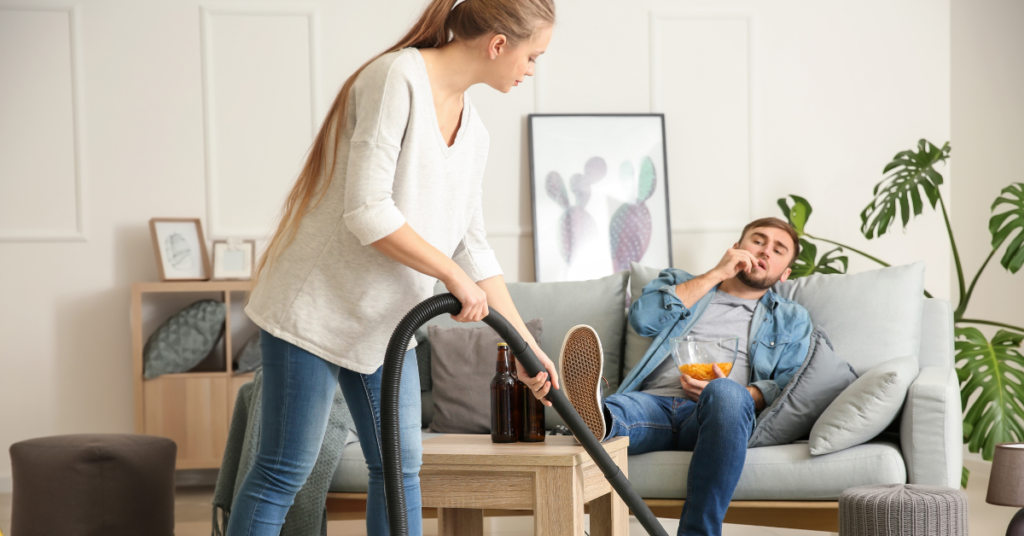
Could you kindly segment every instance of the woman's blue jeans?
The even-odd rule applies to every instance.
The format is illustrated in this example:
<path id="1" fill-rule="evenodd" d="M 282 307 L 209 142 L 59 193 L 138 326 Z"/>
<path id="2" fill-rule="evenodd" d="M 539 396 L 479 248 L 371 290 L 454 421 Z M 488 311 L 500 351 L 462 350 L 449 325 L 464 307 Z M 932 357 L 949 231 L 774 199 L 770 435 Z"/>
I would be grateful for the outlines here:
<path id="1" fill-rule="evenodd" d="M 310 474 L 323 442 L 334 397 L 335 385 L 339 384 L 352 415 L 369 471 L 369 483 L 367 505 L 367 534 L 389 535 L 384 492 L 380 440 L 380 401 L 382 367 L 370 375 L 360 374 L 328 362 L 292 344 L 277 338 L 264 331 L 261 335 L 263 364 L 262 421 L 256 460 L 234 500 L 226 536 L 255 536 L 278 535 L 295 496 Z M 410 536 L 422 536 L 422 524 L 419 473 L 422 460 L 420 385 L 415 351 L 411 350 L 405 355 L 400 392 L 399 418 L 402 447 L 402 465 Z"/>
<path id="2" fill-rule="evenodd" d="M 696 403 L 684 398 L 661 397 L 637 391 L 610 395 L 604 402 L 613 419 L 607 437 L 629 436 L 628 455 L 658 451 L 693 451 L 687 479 L 687 497 L 682 511 L 678 536 L 721 536 L 722 523 L 744 465 L 747 445 L 755 420 L 755 410 L 752 397 L 744 387 L 729 379 L 717 379 L 708 383 Z"/>

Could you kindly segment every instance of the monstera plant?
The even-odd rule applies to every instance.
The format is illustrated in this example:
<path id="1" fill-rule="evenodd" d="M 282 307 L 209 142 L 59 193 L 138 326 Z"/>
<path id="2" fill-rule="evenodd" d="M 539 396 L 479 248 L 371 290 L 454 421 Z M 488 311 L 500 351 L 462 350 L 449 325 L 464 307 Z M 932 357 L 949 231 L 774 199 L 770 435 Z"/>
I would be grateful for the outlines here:
<path id="1" fill-rule="evenodd" d="M 946 207 L 939 189 L 944 179 L 935 168 L 950 157 L 949 142 L 939 147 L 922 138 L 915 149 L 899 152 L 883 169 L 884 179 L 874 186 L 872 200 L 861 213 L 861 233 L 869 240 L 882 236 L 898 223 L 905 229 L 912 217 L 922 214 L 926 204 L 941 210 L 957 272 L 958 294 L 954 309 L 956 366 L 961 389 L 964 441 L 970 452 L 980 452 L 984 460 L 991 460 L 997 442 L 1024 441 L 1024 357 L 1021 353 L 1024 327 L 988 320 L 965 317 L 965 312 L 979 278 L 993 258 L 1001 251 L 1000 265 L 1015 275 L 1024 265 L 1024 183 L 1013 183 L 1004 188 L 992 204 L 989 224 L 991 251 L 967 286 L 964 273 Z M 867 253 L 835 241 L 809 234 L 805 228 L 812 211 L 810 203 L 802 197 L 791 195 L 778 201 L 779 207 L 800 235 L 801 254 L 793 268 L 791 279 L 816 273 L 833 274 L 846 272 L 848 259 L 844 252 L 857 254 L 883 266 L 890 264 Z M 978 328 L 978 324 L 1000 328 L 988 339 Z M 828 244 L 835 247 L 818 257 L 815 242 Z M 965 467 L 962 474 L 962 485 L 966 487 L 969 474 Z"/>

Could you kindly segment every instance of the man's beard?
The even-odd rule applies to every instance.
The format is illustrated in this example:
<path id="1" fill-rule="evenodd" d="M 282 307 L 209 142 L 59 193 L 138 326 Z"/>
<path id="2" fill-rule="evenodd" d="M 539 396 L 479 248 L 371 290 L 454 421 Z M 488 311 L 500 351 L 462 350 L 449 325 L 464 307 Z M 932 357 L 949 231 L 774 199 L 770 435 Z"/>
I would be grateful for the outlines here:
<path id="1" fill-rule="evenodd" d="M 758 280 L 751 277 L 752 275 L 742 270 L 738 272 L 736 276 L 739 281 L 749 287 L 760 290 L 766 290 L 770 288 L 779 281 L 780 277 L 770 278 L 766 271 L 764 277 Z"/>

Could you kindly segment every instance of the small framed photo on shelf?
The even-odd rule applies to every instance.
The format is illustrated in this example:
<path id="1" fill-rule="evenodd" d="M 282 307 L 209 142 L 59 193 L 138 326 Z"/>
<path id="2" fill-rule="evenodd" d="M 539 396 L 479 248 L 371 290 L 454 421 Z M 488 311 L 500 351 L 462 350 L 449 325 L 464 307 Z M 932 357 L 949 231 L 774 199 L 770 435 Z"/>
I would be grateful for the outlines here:
<path id="1" fill-rule="evenodd" d="M 255 242 L 251 240 L 230 239 L 213 241 L 213 280 L 248 280 L 252 278 L 255 254 Z"/>
<path id="2" fill-rule="evenodd" d="M 200 220 L 196 218 L 152 218 L 149 223 L 159 273 L 161 281 L 198 281 L 210 279 L 210 264 Z"/>

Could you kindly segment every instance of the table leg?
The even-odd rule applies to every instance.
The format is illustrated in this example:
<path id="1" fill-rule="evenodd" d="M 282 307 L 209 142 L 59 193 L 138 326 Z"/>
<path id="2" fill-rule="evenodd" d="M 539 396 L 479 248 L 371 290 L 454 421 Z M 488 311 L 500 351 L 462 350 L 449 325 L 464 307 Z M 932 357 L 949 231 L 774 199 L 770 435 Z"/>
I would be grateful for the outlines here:
<path id="1" fill-rule="evenodd" d="M 536 473 L 534 518 L 535 526 L 534 536 L 580 536 L 584 535 L 583 483 L 582 466 L 573 467 L 544 467 Z"/>
<path id="2" fill-rule="evenodd" d="M 478 509 L 437 508 L 438 534 L 440 536 L 483 536 L 483 510 Z"/>
<path id="3" fill-rule="evenodd" d="M 590 502 L 590 536 L 629 536 L 629 513 L 628 508 L 618 494 L 613 491 Z"/>
<path id="4" fill-rule="evenodd" d="M 609 494 L 593 499 L 590 503 L 590 536 L 629 536 L 629 509 L 619 495 L 612 490 Z M 626 451 L 622 449 L 611 456 L 614 462 L 618 465 L 624 476 L 628 477 L 628 462 Z"/>

